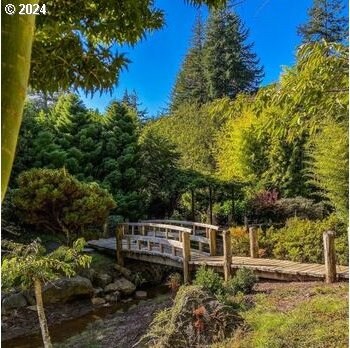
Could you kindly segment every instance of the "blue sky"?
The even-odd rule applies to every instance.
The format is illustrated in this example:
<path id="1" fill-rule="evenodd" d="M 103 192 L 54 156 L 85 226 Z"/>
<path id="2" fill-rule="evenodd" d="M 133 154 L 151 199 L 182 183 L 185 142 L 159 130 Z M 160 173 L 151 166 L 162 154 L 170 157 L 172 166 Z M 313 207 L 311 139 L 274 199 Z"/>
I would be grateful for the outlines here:
<path id="1" fill-rule="evenodd" d="M 196 15 L 197 9 L 187 4 L 182 0 L 155 0 L 156 6 L 165 11 L 166 24 L 164 28 L 150 34 L 133 48 L 124 46 L 120 51 L 126 53 L 132 63 L 128 65 L 128 70 L 123 71 L 118 84 L 111 95 L 109 93 L 101 96 L 97 93 L 93 98 L 81 96 L 85 104 L 89 108 L 97 108 L 102 112 L 113 98 L 121 98 L 126 88 L 130 91 L 135 90 L 143 107 L 147 109 L 150 116 L 154 116 L 164 108 L 167 107 L 172 87 L 190 43 L 192 29 Z M 282 66 L 291 65 L 294 61 L 295 50 L 300 41 L 296 31 L 297 26 L 305 22 L 307 18 L 307 9 L 312 5 L 312 0 L 244 0 L 241 4 L 235 7 L 246 26 L 250 31 L 250 37 L 248 41 L 255 43 L 254 50 L 260 58 L 260 62 L 264 66 L 265 76 L 262 85 L 277 81 L 282 70 Z M 201 10 L 203 16 L 207 15 L 207 9 L 203 6 Z"/>

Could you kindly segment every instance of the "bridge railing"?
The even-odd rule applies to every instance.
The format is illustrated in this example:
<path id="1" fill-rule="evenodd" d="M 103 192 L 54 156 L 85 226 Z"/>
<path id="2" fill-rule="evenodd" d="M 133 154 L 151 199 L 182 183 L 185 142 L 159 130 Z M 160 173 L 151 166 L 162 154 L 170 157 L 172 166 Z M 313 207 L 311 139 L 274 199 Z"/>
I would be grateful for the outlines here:
<path id="1" fill-rule="evenodd" d="M 123 239 L 128 242 L 124 246 L 124 248 L 139 250 L 146 250 L 146 246 L 148 251 L 157 250 L 163 250 L 162 246 L 157 244 L 163 244 L 163 246 L 169 246 L 169 243 L 172 243 L 173 247 L 172 253 L 176 256 L 177 250 L 182 248 L 183 232 L 189 233 L 190 249 L 194 251 L 199 251 L 202 253 L 210 255 L 214 255 L 216 250 L 213 246 L 216 243 L 211 243 L 210 238 L 205 237 L 192 234 L 193 230 L 189 228 L 178 226 L 148 222 L 143 222 L 141 223 L 124 223 L 119 225 L 122 231 Z M 177 245 L 176 241 L 181 243 Z M 165 239 L 168 242 L 164 242 Z"/>
<path id="2" fill-rule="evenodd" d="M 192 232 L 191 233 L 191 240 L 197 240 L 193 236 L 203 237 L 209 240 L 209 249 L 208 251 L 212 257 L 213 256 L 217 255 L 217 237 L 223 233 L 219 226 L 208 224 L 196 222 L 189 221 L 171 220 L 145 220 L 140 223 L 148 223 L 165 224 L 175 226 L 186 227 L 191 228 Z M 198 239 L 200 250 L 203 251 L 202 247 L 202 243 L 200 243 L 200 238 Z"/>
<path id="3" fill-rule="evenodd" d="M 190 221 L 172 220 L 142 220 L 141 223 L 157 223 L 171 225 L 179 226 L 184 227 L 188 227 L 192 229 L 192 234 L 195 235 L 199 235 L 203 236 L 204 234 L 208 239 L 209 237 L 210 230 L 215 230 L 213 231 L 221 232 L 221 230 L 219 226 L 209 224 Z"/>

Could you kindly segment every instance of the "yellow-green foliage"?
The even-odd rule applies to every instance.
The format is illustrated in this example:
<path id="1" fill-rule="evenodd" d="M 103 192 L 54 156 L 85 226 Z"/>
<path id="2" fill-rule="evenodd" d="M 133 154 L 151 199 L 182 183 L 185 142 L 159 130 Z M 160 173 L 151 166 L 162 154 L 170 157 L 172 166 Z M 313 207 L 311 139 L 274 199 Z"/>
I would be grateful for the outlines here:
<path id="1" fill-rule="evenodd" d="M 323 263 L 323 233 L 328 230 L 332 230 L 336 231 L 336 248 L 337 262 L 341 264 L 348 264 L 348 244 L 346 227 L 334 214 L 326 219 L 314 221 L 296 218 L 292 218 L 287 221 L 286 226 L 280 229 L 268 229 L 266 238 L 272 240 L 273 244 L 273 255 L 277 258 L 301 262 L 318 263 Z"/>
<path id="2" fill-rule="evenodd" d="M 337 213 L 344 223 L 347 223 L 348 219 L 349 169 L 349 148 L 348 129 L 347 124 L 342 125 L 332 122 L 327 125 L 317 137 L 315 141 L 314 147 L 311 153 L 311 172 L 312 182 L 321 189 L 323 190 L 324 194 L 329 200 L 335 208 Z"/>
<path id="3" fill-rule="evenodd" d="M 3 242 L 3 247 L 10 251 L 4 258 L 2 262 L 2 273 L 1 271 L 2 286 L 5 288 L 18 287 L 27 288 L 31 287 L 35 279 L 45 282 L 54 280 L 60 276 L 74 276 L 78 267 L 88 267 L 91 261 L 91 257 L 81 253 L 86 243 L 84 239 L 78 239 L 73 244 L 72 248 L 62 246 L 52 252 L 47 254 L 45 249 L 37 240 L 27 245 L 9 242 Z"/>

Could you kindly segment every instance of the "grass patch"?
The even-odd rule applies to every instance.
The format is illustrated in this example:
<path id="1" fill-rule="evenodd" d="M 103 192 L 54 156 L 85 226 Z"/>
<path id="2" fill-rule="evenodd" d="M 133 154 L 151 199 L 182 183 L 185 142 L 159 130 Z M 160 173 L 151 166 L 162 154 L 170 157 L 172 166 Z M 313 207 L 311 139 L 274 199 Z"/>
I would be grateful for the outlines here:
<path id="1" fill-rule="evenodd" d="M 301 297 L 305 292 L 304 288 L 297 289 L 284 289 L 274 291 L 270 294 L 257 294 L 254 299 L 255 307 L 239 314 L 245 319 L 245 326 L 235 333 L 232 338 L 211 348 L 221 348 L 231 347 L 250 348 L 342 348 L 348 347 L 348 302 L 346 298 L 348 287 L 344 285 L 333 287 L 319 285 L 307 290 L 307 296 Z M 292 305 L 287 305 L 283 310 L 283 305 L 293 300 Z"/>

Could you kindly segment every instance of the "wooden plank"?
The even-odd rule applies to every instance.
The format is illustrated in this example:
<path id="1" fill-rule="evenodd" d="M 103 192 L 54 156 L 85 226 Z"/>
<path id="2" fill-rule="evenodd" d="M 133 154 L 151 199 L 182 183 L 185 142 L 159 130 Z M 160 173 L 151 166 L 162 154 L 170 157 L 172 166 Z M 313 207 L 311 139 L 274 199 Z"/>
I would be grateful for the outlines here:
<path id="1" fill-rule="evenodd" d="M 208 244 L 209 246 L 209 242 L 210 242 L 208 238 L 203 237 L 199 236 L 195 236 L 191 235 L 190 238 L 191 241 L 195 241 L 203 244 Z"/>

